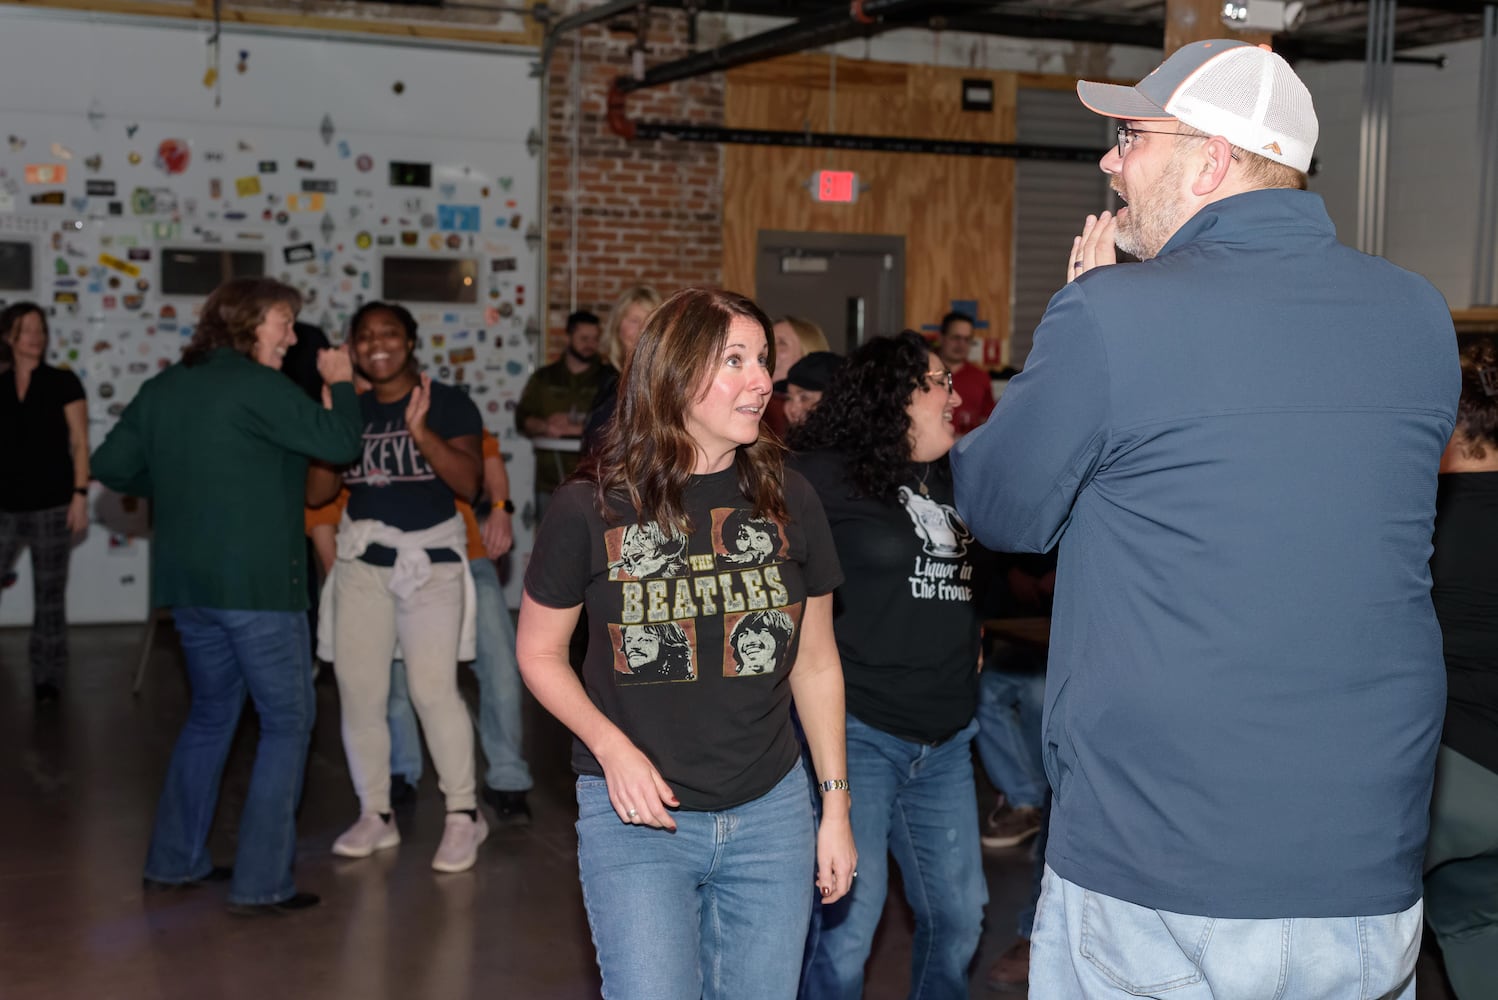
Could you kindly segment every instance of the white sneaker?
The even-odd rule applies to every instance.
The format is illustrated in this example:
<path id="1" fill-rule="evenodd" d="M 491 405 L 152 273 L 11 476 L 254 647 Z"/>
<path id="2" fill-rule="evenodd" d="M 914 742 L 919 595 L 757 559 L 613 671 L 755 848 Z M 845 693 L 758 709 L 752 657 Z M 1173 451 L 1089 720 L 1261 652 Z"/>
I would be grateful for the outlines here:
<path id="1" fill-rule="evenodd" d="M 375 813 L 365 813 L 335 841 L 332 850 L 335 855 L 348 858 L 364 858 L 379 850 L 395 847 L 400 843 L 401 838 L 393 817 L 388 822 Z"/>
<path id="2" fill-rule="evenodd" d="M 452 812 L 447 814 L 443 838 L 431 864 L 438 872 L 455 873 L 469 870 L 476 862 L 478 848 L 486 838 L 489 831 L 487 823 L 480 812 L 476 821 L 463 812 Z"/>

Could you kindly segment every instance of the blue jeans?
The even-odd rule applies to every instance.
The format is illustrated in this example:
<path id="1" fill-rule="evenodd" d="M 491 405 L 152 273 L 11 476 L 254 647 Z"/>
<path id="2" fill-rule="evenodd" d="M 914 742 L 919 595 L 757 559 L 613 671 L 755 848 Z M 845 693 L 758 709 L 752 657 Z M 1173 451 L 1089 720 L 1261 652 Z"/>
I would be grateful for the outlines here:
<path id="1" fill-rule="evenodd" d="M 863 995 L 864 970 L 887 899 L 889 854 L 900 867 L 907 899 L 916 917 L 909 997 L 966 997 L 968 972 L 979 942 L 987 889 L 982 863 L 971 751 L 976 722 L 938 746 L 903 740 L 847 716 L 848 779 L 852 790 L 851 824 L 859 855 L 859 874 L 848 896 L 820 910 L 820 927 L 809 954 L 801 994 L 806 999 L 843 998 L 855 1000 Z"/>
<path id="2" fill-rule="evenodd" d="M 811 908 L 809 888 L 815 880 L 815 831 L 803 768 L 799 763 L 773 788 L 758 799 L 730 809 L 709 812 L 675 811 L 676 833 L 621 822 L 610 803 L 606 780 L 584 775 L 577 779 L 579 867 L 585 903 L 602 974 L 602 993 L 605 1000 L 784 1000 L 794 995 Z"/>
<path id="3" fill-rule="evenodd" d="M 1043 768 L 1041 726 L 1046 678 L 1044 654 L 1031 652 L 1003 643 L 996 643 L 981 675 L 977 715 L 979 729 L 976 741 L 979 755 L 990 782 L 1004 794 L 1009 804 L 1015 807 L 1042 807 L 1049 785 Z"/>
<path id="4" fill-rule="evenodd" d="M 1029 978 L 1031 995 L 1049 1000 L 1101 1000 L 1142 996 L 1195 1000 L 1415 1000 L 1415 962 L 1419 953 L 1423 910 L 1420 901 L 1402 913 L 1359 917 L 1263 919 L 1224 919 L 1155 910 L 1084 889 L 1047 868 L 1033 935 Z"/>
<path id="5" fill-rule="evenodd" d="M 480 693 L 479 735 L 488 765 L 484 783 L 490 788 L 507 791 L 528 791 L 533 783 L 522 749 L 523 731 L 521 717 L 523 688 L 515 652 L 515 633 L 494 562 L 486 558 L 470 560 L 475 587 L 476 659 L 470 664 L 478 681 Z M 399 660 L 393 662 L 388 714 L 391 736 L 391 773 L 404 776 L 413 786 L 419 782 L 423 769 L 420 733 L 408 690 L 403 662 Z"/>
<path id="6" fill-rule="evenodd" d="M 221 777 L 248 691 L 259 717 L 260 735 L 250 784 L 240 823 L 233 878 L 228 897 L 231 903 L 260 904 L 282 901 L 294 895 L 295 813 L 301 793 L 315 711 L 308 625 L 304 612 L 238 611 L 188 607 L 174 610 L 192 693 L 189 713 L 173 752 L 158 807 L 144 874 L 155 882 L 182 883 L 202 879 L 213 868 L 206 844 L 217 803 Z"/>

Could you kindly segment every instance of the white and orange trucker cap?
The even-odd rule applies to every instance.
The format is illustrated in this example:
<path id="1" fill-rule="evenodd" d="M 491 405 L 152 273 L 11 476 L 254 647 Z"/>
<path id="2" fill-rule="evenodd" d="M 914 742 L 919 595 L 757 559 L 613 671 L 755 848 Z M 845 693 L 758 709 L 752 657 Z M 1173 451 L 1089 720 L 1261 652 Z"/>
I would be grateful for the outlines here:
<path id="1" fill-rule="evenodd" d="M 1308 171 L 1319 129 L 1310 93 L 1285 60 L 1266 47 L 1226 38 L 1195 42 L 1180 48 L 1134 87 L 1083 81 L 1077 84 L 1078 97 L 1087 108 L 1102 116 L 1131 120 L 1177 120 L 1206 133 L 1223 137 L 1235 145 L 1303 172 Z"/>

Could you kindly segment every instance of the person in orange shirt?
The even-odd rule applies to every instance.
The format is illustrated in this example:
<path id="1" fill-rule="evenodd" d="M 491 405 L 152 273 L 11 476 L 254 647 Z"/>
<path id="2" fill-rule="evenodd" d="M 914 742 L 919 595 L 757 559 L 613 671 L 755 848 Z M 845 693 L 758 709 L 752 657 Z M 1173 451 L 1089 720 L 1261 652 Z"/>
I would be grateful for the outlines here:
<path id="1" fill-rule="evenodd" d="M 482 440 L 484 495 L 489 512 L 481 527 L 471 506 L 459 500 L 456 505 L 467 526 L 467 551 L 474 580 L 477 624 L 476 658 L 471 663 L 480 689 L 479 736 L 488 765 L 482 797 L 494 810 L 499 825 L 526 825 L 532 820 L 526 796 L 533 783 L 522 749 L 522 687 L 515 655 L 515 636 L 510 612 L 506 605 L 494 560 L 506 554 L 513 545 L 512 505 L 506 469 L 495 437 L 486 430 Z M 398 805 L 413 798 L 423 770 L 420 733 L 409 696 L 403 661 L 393 661 L 388 716 L 391 732 L 392 803 Z M 306 512 L 306 525 L 325 574 L 335 558 L 335 533 L 348 493 L 344 489 L 333 503 Z"/>

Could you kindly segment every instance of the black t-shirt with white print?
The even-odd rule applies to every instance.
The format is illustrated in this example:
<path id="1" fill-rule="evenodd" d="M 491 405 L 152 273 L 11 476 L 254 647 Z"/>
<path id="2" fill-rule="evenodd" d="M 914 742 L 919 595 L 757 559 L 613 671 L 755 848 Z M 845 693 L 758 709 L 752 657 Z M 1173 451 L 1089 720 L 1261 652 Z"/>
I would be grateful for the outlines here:
<path id="1" fill-rule="evenodd" d="M 344 472 L 343 481 L 349 489 L 348 514 L 351 519 L 375 519 L 404 531 L 420 531 L 448 520 L 456 513 L 455 494 L 439 477 L 417 447 L 406 426 L 405 413 L 410 394 L 390 403 L 380 403 L 370 391 L 359 397 L 363 420 L 363 457 Z M 434 381 L 426 423 L 429 429 L 445 440 L 482 433 L 482 421 L 478 408 L 464 392 Z M 381 567 L 395 565 L 395 550 L 371 544 L 362 559 Z M 428 550 L 432 561 L 457 561 L 459 556 L 447 550 Z"/>
<path id="2" fill-rule="evenodd" d="M 821 450 L 792 456 L 790 464 L 805 475 L 822 500 L 846 578 L 834 597 L 834 627 L 842 660 L 848 711 L 862 722 L 903 739 L 935 744 L 952 736 L 970 722 L 976 713 L 982 596 L 992 572 L 993 556 L 977 542 L 955 509 L 949 467 L 944 460 L 924 467 L 925 481 L 913 476 L 890 501 L 855 497 L 841 454 Z"/>
<path id="3" fill-rule="evenodd" d="M 538 603 L 558 609 L 585 605 L 589 632 L 582 679 L 591 701 L 649 757 L 687 810 L 720 810 L 754 800 L 769 791 L 794 766 L 800 751 L 790 723 L 789 674 L 797 652 L 806 597 L 829 594 L 842 580 L 831 536 L 819 500 L 801 476 L 787 471 L 784 484 L 789 520 L 756 519 L 738 485 L 735 468 L 692 478 L 683 500 L 694 531 L 686 537 L 655 523 L 639 524 L 633 510 L 621 502 L 616 522 L 607 525 L 595 509 L 592 484 L 572 481 L 557 490 L 538 532 L 525 579 L 525 591 Z M 603 775 L 602 768 L 581 740 L 574 740 L 573 765 L 578 774 Z"/>

